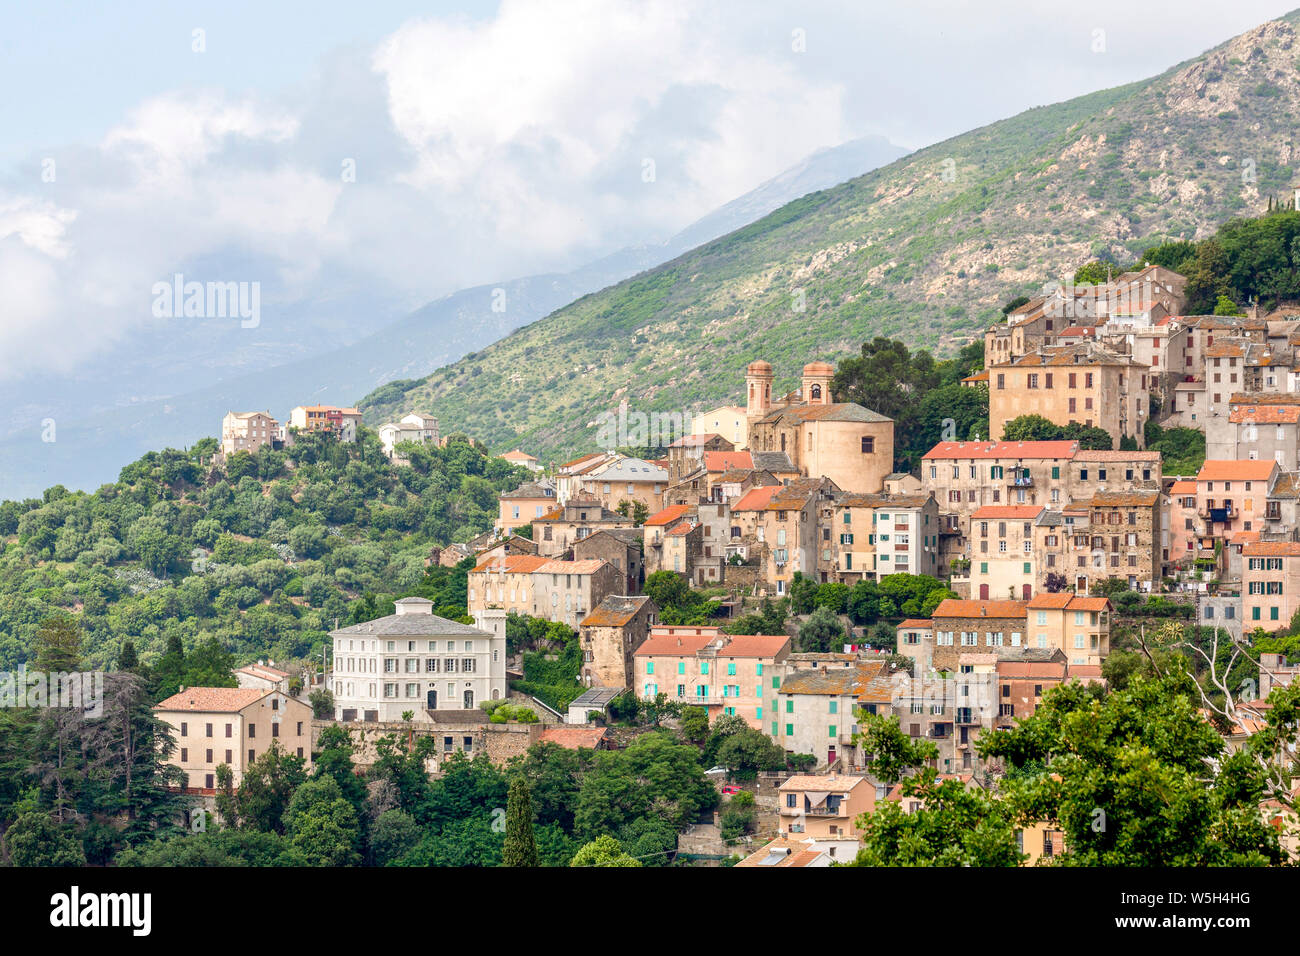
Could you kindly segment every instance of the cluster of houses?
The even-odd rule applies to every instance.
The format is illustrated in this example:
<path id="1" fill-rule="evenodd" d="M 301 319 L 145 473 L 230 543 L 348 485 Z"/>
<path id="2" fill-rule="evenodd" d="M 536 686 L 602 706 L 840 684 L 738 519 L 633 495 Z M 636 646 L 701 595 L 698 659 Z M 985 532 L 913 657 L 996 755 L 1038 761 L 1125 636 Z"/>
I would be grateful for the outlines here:
<path id="1" fill-rule="evenodd" d="M 358 409 L 326 405 L 293 407 L 286 423 L 280 423 L 268 411 L 228 412 L 222 419 L 220 455 L 223 459 L 238 452 L 254 454 L 264 446 L 282 448 L 292 443 L 294 434 L 315 431 L 333 433 L 340 442 L 355 443 L 362 416 Z M 385 455 L 398 463 L 403 463 L 395 448 L 403 442 L 438 445 L 442 443 L 437 417 L 412 412 L 395 422 L 383 423 L 377 430 Z"/>
<path id="2" fill-rule="evenodd" d="M 1242 633 L 1286 627 L 1300 606 L 1300 312 L 1245 317 L 1184 316 L 1186 278 L 1150 265 L 1089 289 L 1061 285 L 1021 305 L 985 334 L 986 368 L 962 384 L 989 390 L 990 437 L 938 442 L 913 474 L 894 472 L 894 422 L 868 408 L 831 400 L 832 365 L 814 361 L 803 368 L 799 389 L 776 396 L 772 365 L 756 360 L 744 370 L 745 403 L 706 411 L 654 461 L 599 450 L 548 468 L 518 448 L 500 457 L 531 472 L 528 481 L 501 496 L 494 529 L 472 541 L 435 550 L 429 560 L 451 565 L 473 556 L 467 591 L 473 626 L 443 620 L 421 598 L 399 600 L 393 616 L 332 631 L 334 720 L 357 731 L 416 726 L 440 739 L 432 765 L 458 751 L 504 758 L 543 738 L 568 746 L 608 746 L 599 716 L 623 692 L 705 707 L 710 717 L 739 716 L 790 754 L 811 755 L 813 772 L 784 779 L 777 794 L 778 835 L 742 866 L 824 866 L 856 851 L 855 817 L 899 793 L 870 779 L 856 738 L 860 713 L 895 715 L 905 733 L 936 744 L 935 774 L 985 787 L 1000 769 L 977 756 L 978 736 L 1030 715 L 1048 690 L 1067 681 L 1102 682 L 1115 608 L 1098 585 L 1149 593 L 1179 591 L 1202 623 Z M 731 635 L 724 619 L 715 626 L 665 624 L 643 585 L 657 571 L 672 571 L 694 587 L 716 589 L 726 613 L 739 612 L 746 598 L 786 596 L 798 575 L 818 583 L 855 583 L 904 572 L 944 578 L 957 596 L 897 625 L 897 653 L 911 659 L 910 671 L 852 643 L 833 653 L 799 653 L 790 635 Z M 300 747 L 300 712 L 278 688 L 243 687 L 236 691 L 184 690 L 159 707 L 185 740 L 202 733 L 180 756 L 195 789 L 211 787 L 213 760 L 245 767 L 270 735 Z M 562 714 L 541 706 L 537 725 L 490 724 L 480 706 L 510 696 L 504 622 L 511 612 L 567 624 L 580 635 L 582 695 Z M 1146 422 L 1204 430 L 1209 456 L 1195 474 L 1166 475 L 1160 453 L 1144 448 Z M 1107 430 L 1115 450 L 1091 450 L 1076 440 L 1006 441 L 1006 423 L 1024 414 Z M 285 436 L 267 413 L 230 414 L 223 425 L 223 451 L 250 450 Z M 413 414 L 380 429 L 388 455 L 403 441 L 438 442 L 438 420 Z M 356 409 L 299 408 L 289 425 L 355 435 Z M 1043 827 L 1021 834 L 1031 859 L 1061 851 L 1060 833 Z M 1269 683 L 1289 683 L 1300 669 L 1277 656 L 1268 662 Z M 211 747 L 215 726 L 233 743 Z"/>

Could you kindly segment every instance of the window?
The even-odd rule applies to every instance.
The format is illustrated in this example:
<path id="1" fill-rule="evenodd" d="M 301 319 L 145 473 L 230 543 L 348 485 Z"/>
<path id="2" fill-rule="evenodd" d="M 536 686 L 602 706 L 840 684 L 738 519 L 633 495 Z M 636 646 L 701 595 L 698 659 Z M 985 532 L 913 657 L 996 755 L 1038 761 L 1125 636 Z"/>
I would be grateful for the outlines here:
<path id="1" fill-rule="evenodd" d="M 868 436 L 863 436 L 861 439 L 861 452 L 864 454 L 874 454 L 874 437 Z"/>

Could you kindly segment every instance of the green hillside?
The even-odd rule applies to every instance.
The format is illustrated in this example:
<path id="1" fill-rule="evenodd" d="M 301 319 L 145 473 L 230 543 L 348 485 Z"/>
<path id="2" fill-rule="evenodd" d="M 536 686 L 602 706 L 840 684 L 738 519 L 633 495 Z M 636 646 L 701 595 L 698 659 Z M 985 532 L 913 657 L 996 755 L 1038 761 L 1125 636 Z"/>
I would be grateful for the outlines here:
<path id="1" fill-rule="evenodd" d="M 448 428 L 462 429 L 497 449 L 519 445 L 546 459 L 591 447 L 596 416 L 626 398 L 634 410 L 680 411 L 740 400 L 742 367 L 759 356 L 775 364 L 779 386 L 793 386 L 801 364 L 814 358 L 835 361 L 879 334 L 949 355 L 996 317 L 1001 304 L 1098 256 L 1126 262 L 1153 242 L 1172 237 L 1201 238 L 1226 218 L 1263 211 L 1269 195 L 1287 197 L 1296 171 L 1293 118 L 1300 110 L 1300 54 L 1293 13 L 1248 32 L 1158 77 L 1033 110 L 940 143 L 838 187 L 804 197 L 741 229 L 634 278 L 580 300 L 423 380 L 389 384 L 359 403 L 371 424 L 412 409 L 432 410 Z"/>

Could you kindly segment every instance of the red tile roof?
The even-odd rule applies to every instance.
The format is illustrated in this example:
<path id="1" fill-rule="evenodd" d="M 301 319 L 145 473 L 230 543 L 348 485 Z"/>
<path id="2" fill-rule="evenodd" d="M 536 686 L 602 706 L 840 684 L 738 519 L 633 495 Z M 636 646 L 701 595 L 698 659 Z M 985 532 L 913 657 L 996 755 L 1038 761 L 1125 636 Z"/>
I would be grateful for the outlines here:
<path id="1" fill-rule="evenodd" d="M 994 520 L 1003 519 L 1020 520 L 1036 518 L 1045 508 L 1041 506 L 1015 505 L 987 505 L 979 508 L 972 515 L 972 519 L 990 519 Z"/>
<path id="2" fill-rule="evenodd" d="M 550 558 L 533 555 L 493 555 L 485 559 L 474 568 L 474 572 L 495 571 L 506 573 L 531 573 L 550 561 Z"/>
<path id="3" fill-rule="evenodd" d="M 752 488 L 741 497 L 732 507 L 732 512 L 747 511 L 763 511 L 767 509 L 773 498 L 784 489 L 782 485 L 773 485 Z"/>
<path id="4" fill-rule="evenodd" d="M 1109 599 L 1102 597 L 1088 597 L 1062 592 L 1040 594 L 1032 598 L 1027 604 L 1028 609 L 1051 609 L 1085 611 L 1106 611 L 1110 606 Z"/>
<path id="5" fill-rule="evenodd" d="M 670 525 L 680 520 L 691 508 L 687 505 L 672 505 L 651 516 L 644 521 L 644 526 L 650 527 Z"/>
<path id="6" fill-rule="evenodd" d="M 945 599 L 938 605 L 933 613 L 932 618 L 1021 618 L 1025 616 L 1026 602 L 1010 600 L 983 600 Z"/>
<path id="7" fill-rule="evenodd" d="M 1206 460 L 1197 475 L 1197 481 L 1232 480 L 1267 480 L 1278 466 L 1271 460 Z"/>
<path id="8" fill-rule="evenodd" d="M 754 468 L 752 457 L 748 451 L 737 452 L 711 451 L 705 453 L 703 457 L 706 472 L 713 473 L 722 473 L 732 469 L 750 469 Z"/>
<path id="9" fill-rule="evenodd" d="M 273 692 L 264 689 L 254 688 L 234 688 L 192 687 L 181 691 L 160 702 L 153 709 L 157 711 L 184 712 L 211 712 L 232 713 L 237 712 Z"/>
<path id="10" fill-rule="evenodd" d="M 940 442 L 925 454 L 924 459 L 950 459 L 954 460 L 997 459 L 1072 459 L 1078 449 L 1077 442 L 1062 440 L 1058 441 L 994 442 Z"/>
<path id="11" fill-rule="evenodd" d="M 607 728 L 599 727 L 565 726 L 558 726 L 545 728 L 540 735 L 540 742 L 555 744 L 566 749 L 576 750 L 580 748 L 597 749 L 608 733 Z"/>
<path id="12" fill-rule="evenodd" d="M 1242 552 L 1243 556 L 1280 556 L 1285 557 L 1300 556 L 1300 542 L 1271 541 L 1267 542 L 1259 541 L 1244 544 Z"/>

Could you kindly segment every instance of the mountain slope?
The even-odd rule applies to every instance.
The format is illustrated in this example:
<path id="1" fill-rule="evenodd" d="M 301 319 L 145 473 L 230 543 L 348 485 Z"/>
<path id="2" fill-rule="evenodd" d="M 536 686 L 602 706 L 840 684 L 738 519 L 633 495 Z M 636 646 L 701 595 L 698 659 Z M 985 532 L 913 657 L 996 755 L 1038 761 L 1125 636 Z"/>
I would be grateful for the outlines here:
<path id="1" fill-rule="evenodd" d="M 907 151 L 879 137 L 867 137 L 815 153 L 796 166 L 697 221 L 666 241 L 628 247 L 570 272 L 531 276 L 457 291 L 377 329 L 362 296 L 334 303 L 328 313 L 303 309 L 293 322 L 266 320 L 249 357 L 237 352 L 249 337 L 235 322 L 199 328 L 201 341 L 163 347 L 148 339 L 136 343 L 140 356 L 123 355 L 68 376 L 0 388 L 0 407 L 8 408 L 12 421 L 0 429 L 0 498 L 34 495 L 55 484 L 90 489 L 115 479 L 121 464 L 160 447 L 182 447 L 217 431 L 221 416 L 229 409 L 267 409 L 282 417 L 295 405 L 312 402 L 350 405 L 360 396 L 397 379 L 423 377 L 582 296 L 672 258 L 701 243 L 731 231 L 798 197 L 896 159 Z M 369 316 L 364 334 L 356 335 L 343 320 L 348 315 Z M 57 441 L 46 442 L 45 418 L 57 422 Z M 347 344 L 321 350 L 322 341 Z M 321 318 L 318 327 L 310 324 L 311 314 Z"/>
<path id="2" fill-rule="evenodd" d="M 748 226 L 642 274 L 585 298 L 406 389 L 387 389 L 361 402 L 370 422 L 410 408 L 432 409 L 447 429 L 460 428 L 498 447 L 517 444 L 545 457 L 589 447 L 596 437 L 588 423 L 624 398 L 639 410 L 683 410 L 739 398 L 743 365 L 760 356 L 776 365 L 778 386 L 792 385 L 802 363 L 845 355 L 870 336 L 887 335 L 946 353 L 979 332 L 1008 298 L 1067 273 L 1098 253 L 1126 260 L 1159 238 L 1204 236 L 1225 218 L 1262 209 L 1267 194 L 1288 195 L 1294 164 L 1292 119 L 1300 110 L 1295 14 L 1263 25 L 1153 79 L 1038 108 L 920 151 L 840 186 L 803 197 Z"/>

